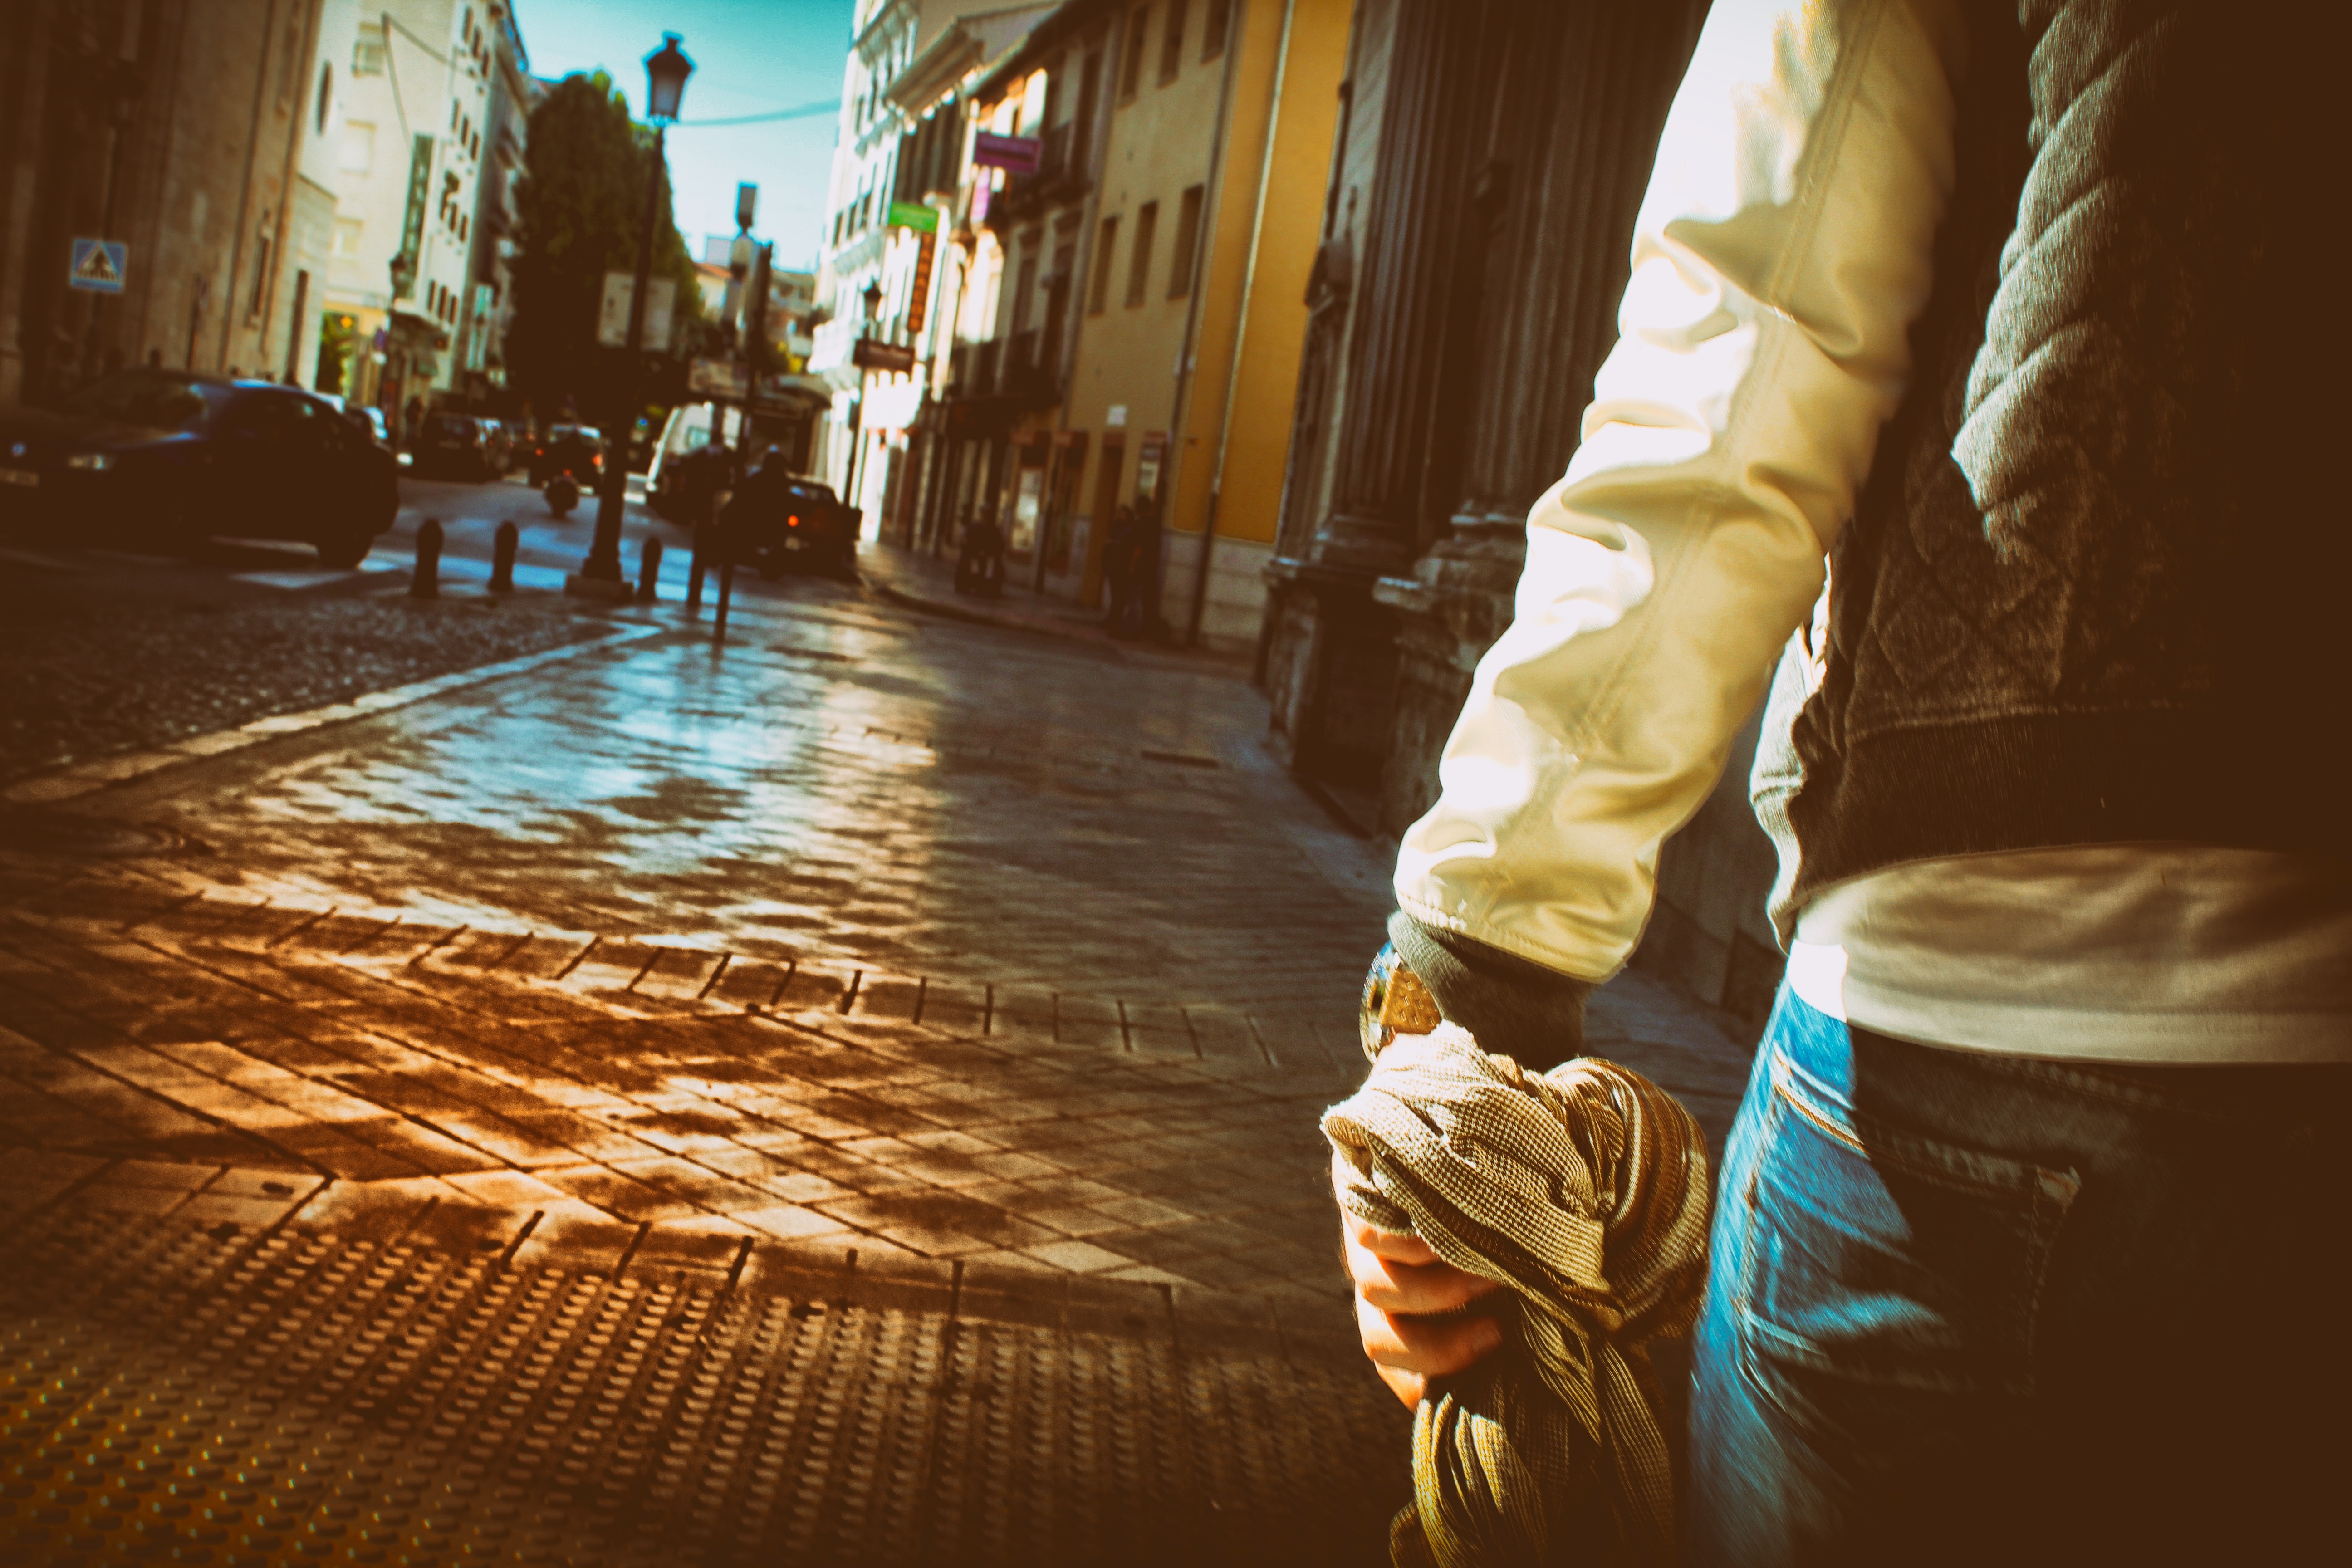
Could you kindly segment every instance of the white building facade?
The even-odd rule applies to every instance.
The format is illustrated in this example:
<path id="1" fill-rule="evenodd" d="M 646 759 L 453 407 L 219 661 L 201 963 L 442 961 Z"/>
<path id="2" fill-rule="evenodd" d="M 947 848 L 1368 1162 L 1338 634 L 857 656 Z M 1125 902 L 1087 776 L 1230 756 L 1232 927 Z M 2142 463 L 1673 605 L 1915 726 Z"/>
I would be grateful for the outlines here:
<path id="1" fill-rule="evenodd" d="M 466 0 L 381 0 L 361 14 L 354 0 L 343 61 L 322 56 L 320 72 L 348 75 L 330 118 L 316 177 L 334 180 L 335 212 L 323 302 L 348 328 L 352 345 L 345 389 L 347 397 L 385 408 L 389 416 L 466 384 L 466 372 L 487 373 L 504 319 L 504 264 L 511 255 L 511 184 L 522 168 L 522 117 L 528 114 L 530 92 L 520 33 L 507 5 Z"/>

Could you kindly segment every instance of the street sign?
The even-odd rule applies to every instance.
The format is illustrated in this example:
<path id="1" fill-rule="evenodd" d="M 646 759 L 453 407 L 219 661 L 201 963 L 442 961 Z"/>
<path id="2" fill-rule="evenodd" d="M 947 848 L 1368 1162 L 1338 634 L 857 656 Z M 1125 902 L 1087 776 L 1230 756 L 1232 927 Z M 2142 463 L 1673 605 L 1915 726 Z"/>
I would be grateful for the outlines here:
<path id="1" fill-rule="evenodd" d="M 887 226 L 905 227 L 928 235 L 935 233 L 938 226 L 938 210 L 925 204 L 894 201 L 887 207 Z"/>
<path id="2" fill-rule="evenodd" d="M 878 340 L 861 338 L 855 342 L 852 363 L 860 369 L 897 372 L 910 372 L 915 366 L 915 353 L 911 346 L 888 343 Z"/>
<path id="3" fill-rule="evenodd" d="M 926 321 L 932 278 L 934 252 L 938 237 L 929 231 L 919 236 L 917 261 L 910 293 L 907 329 L 910 336 L 920 334 Z"/>
<path id="4" fill-rule="evenodd" d="M 625 347 L 634 286 L 634 274 L 618 270 L 606 272 L 598 328 L 598 342 L 604 346 Z M 677 279 L 665 277 L 649 279 L 640 348 L 665 353 L 670 344 Z"/>
<path id="5" fill-rule="evenodd" d="M 389 265 L 394 300 L 409 296 L 414 288 L 425 227 L 435 141 L 431 135 L 416 134 L 413 138 L 409 184 L 406 196 L 401 246 Z"/>
<path id="6" fill-rule="evenodd" d="M 76 238 L 72 241 L 68 287 L 73 289 L 115 294 L 122 292 L 127 267 L 127 244 L 99 239 Z"/>
<path id="7" fill-rule="evenodd" d="M 980 131 L 975 136 L 971 163 L 977 166 L 1003 168 L 1012 174 L 1034 174 L 1039 166 L 1040 141 L 1034 137 L 1008 136 Z"/>
<path id="8" fill-rule="evenodd" d="M 688 384 L 689 391 L 705 397 L 740 399 L 746 395 L 748 388 L 739 363 L 733 360 L 712 357 L 697 357 L 690 366 Z"/>

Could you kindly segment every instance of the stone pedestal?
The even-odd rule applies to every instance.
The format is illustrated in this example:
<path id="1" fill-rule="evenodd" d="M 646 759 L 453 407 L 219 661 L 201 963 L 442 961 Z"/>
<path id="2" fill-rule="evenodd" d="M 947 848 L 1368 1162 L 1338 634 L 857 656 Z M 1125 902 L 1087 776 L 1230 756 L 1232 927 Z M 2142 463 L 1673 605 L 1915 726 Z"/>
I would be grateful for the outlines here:
<path id="1" fill-rule="evenodd" d="M 1468 692 L 1478 660 L 1511 621 L 1515 589 L 1524 558 L 1524 532 L 1515 526 L 1479 524 L 1457 527 L 1415 563 L 1409 575 L 1383 577 L 1372 590 L 1373 600 L 1394 613 L 1398 642 L 1390 747 L 1381 776 L 1380 825 L 1386 832 L 1401 833 L 1436 800 L 1438 760 Z"/>

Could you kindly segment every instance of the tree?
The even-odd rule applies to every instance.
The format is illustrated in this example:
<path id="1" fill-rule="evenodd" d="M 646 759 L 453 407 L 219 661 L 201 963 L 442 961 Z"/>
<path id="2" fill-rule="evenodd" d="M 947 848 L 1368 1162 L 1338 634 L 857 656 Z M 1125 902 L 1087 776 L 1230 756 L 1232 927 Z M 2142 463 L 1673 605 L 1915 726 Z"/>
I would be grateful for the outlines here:
<path id="1" fill-rule="evenodd" d="M 601 72 L 567 77 L 546 94 L 529 117 L 527 171 L 516 187 L 520 250 L 513 268 L 515 314 L 505 345 L 509 383 L 541 409 L 554 409 L 571 396 L 593 419 L 647 386 L 645 364 L 632 376 L 623 351 L 597 345 L 596 328 L 606 271 L 635 271 L 653 133 L 631 121 L 625 100 Z M 692 343 L 701 310 L 698 274 L 672 220 L 668 174 L 664 166 L 658 201 L 651 276 L 675 278 L 679 343 Z"/>

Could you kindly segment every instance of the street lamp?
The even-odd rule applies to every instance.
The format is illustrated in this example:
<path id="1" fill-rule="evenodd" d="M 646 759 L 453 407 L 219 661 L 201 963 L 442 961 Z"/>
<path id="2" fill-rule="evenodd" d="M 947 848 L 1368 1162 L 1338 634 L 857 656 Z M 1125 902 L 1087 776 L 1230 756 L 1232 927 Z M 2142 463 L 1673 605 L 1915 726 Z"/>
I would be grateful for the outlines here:
<path id="1" fill-rule="evenodd" d="M 685 85 L 695 66 L 679 47 L 681 35 L 665 32 L 662 47 L 645 59 L 648 79 L 648 117 L 656 128 L 626 335 L 623 373 L 625 400 L 608 435 L 606 459 L 593 542 L 579 577 L 618 584 L 623 584 L 620 542 L 631 435 L 637 417 L 636 375 L 641 350 L 652 253 L 665 162 L 666 125 L 678 117 Z"/>
<path id="2" fill-rule="evenodd" d="M 865 313 L 860 342 L 852 355 L 858 367 L 858 397 L 854 408 L 851 452 L 845 499 L 854 507 L 859 502 L 856 485 L 864 445 L 863 419 L 865 404 L 868 392 L 868 367 L 864 361 L 864 341 L 873 338 L 883 294 L 878 279 L 869 283 L 862 293 Z"/>

